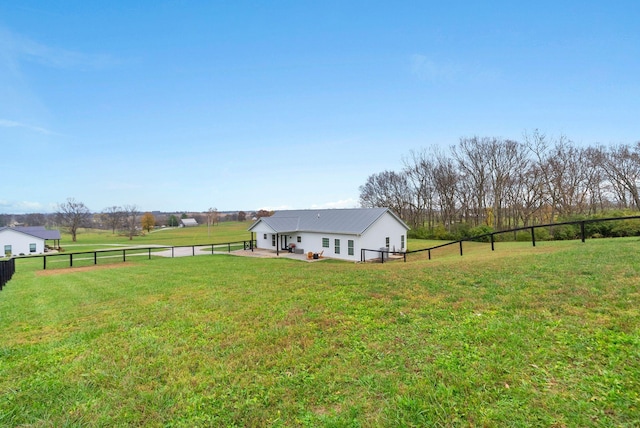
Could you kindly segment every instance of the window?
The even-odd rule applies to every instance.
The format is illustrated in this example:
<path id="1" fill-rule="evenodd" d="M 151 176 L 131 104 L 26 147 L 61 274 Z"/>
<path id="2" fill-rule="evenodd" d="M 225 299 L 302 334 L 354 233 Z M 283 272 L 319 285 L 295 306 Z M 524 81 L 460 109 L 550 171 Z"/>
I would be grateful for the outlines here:
<path id="1" fill-rule="evenodd" d="M 405 236 L 403 235 L 401 235 L 401 250 L 404 250 L 405 246 Z"/>
<path id="2" fill-rule="evenodd" d="M 267 234 L 265 234 L 267 233 L 263 234 L 263 239 L 266 240 L 267 238 Z"/>
<path id="3" fill-rule="evenodd" d="M 297 242 L 300 243 L 301 243 L 301 236 L 297 236 Z"/>
<path id="4" fill-rule="evenodd" d="M 35 243 L 31 243 L 30 245 L 29 243 L 30 253 L 35 253 L 36 251 L 36 245 Z"/>
<path id="5" fill-rule="evenodd" d="M 354 240 L 348 240 L 348 255 L 353 256 L 354 254 Z"/>
<path id="6" fill-rule="evenodd" d="M 340 241 L 339 239 L 335 239 L 334 243 L 335 245 L 335 254 L 340 254 Z"/>
<path id="7" fill-rule="evenodd" d="M 329 243 L 329 238 L 322 238 L 322 247 L 325 248 L 329 248 L 330 244 Z"/>
<path id="8" fill-rule="evenodd" d="M 11 256 L 12 252 L 12 246 L 10 245 L 5 245 L 4 248 L 4 252 L 6 257 Z"/>
<path id="9" fill-rule="evenodd" d="M 276 235 L 274 234 L 270 235 L 272 236 L 272 246 L 275 247 L 276 245 Z"/>
<path id="10" fill-rule="evenodd" d="M 385 239 L 385 245 L 387 249 L 389 249 L 390 243 L 390 239 L 391 238 L 387 237 Z"/>

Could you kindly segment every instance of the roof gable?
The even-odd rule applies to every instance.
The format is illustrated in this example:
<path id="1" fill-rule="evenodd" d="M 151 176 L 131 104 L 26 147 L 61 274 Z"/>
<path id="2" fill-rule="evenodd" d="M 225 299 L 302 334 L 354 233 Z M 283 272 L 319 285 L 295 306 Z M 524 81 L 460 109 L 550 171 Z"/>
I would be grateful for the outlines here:
<path id="1" fill-rule="evenodd" d="M 270 217 L 263 217 L 253 224 L 248 230 L 252 230 L 262 221 L 277 233 L 294 232 L 313 232 L 347 234 L 359 235 L 363 233 L 376 221 L 384 215 L 390 215 L 404 227 L 409 230 L 407 225 L 388 208 L 359 208 L 355 209 L 335 209 L 313 210 L 294 210 L 278 211 Z"/>

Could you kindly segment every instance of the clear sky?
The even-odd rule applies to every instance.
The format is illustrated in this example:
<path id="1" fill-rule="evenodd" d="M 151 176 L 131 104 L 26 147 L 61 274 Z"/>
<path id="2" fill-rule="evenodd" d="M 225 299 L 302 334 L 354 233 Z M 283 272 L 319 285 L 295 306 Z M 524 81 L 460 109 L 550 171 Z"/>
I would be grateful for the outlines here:
<path id="1" fill-rule="evenodd" d="M 332 1 L 96 1 L 0 0 L 0 213 L 50 212 L 71 196 L 96 212 L 113 205 L 136 205 L 141 210 L 184 211 L 328 208 L 358 206 L 359 188 L 371 174 L 389 170 L 399 171 L 411 151 L 437 146 L 446 149 L 465 136 L 516 138 L 537 129 L 551 136 L 564 135 L 580 145 L 630 143 L 640 141 L 640 1 Z"/>

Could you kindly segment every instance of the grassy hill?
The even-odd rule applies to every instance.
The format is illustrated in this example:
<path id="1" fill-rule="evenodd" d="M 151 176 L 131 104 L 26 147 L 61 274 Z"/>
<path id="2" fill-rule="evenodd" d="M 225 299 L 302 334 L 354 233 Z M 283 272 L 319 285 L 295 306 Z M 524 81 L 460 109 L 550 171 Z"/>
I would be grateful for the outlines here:
<path id="1" fill-rule="evenodd" d="M 535 247 L 521 243 L 500 243 L 492 253 L 486 244 L 470 244 L 461 258 L 455 248 L 440 251 L 430 261 L 421 256 L 410 257 L 408 263 L 358 264 L 327 260 L 317 263 L 220 255 L 172 259 L 155 259 L 80 270 L 20 270 L 0 294 L 0 425 L 5 426 L 439 426 L 637 426 L 640 421 L 640 284 L 639 239 L 544 242 Z"/>

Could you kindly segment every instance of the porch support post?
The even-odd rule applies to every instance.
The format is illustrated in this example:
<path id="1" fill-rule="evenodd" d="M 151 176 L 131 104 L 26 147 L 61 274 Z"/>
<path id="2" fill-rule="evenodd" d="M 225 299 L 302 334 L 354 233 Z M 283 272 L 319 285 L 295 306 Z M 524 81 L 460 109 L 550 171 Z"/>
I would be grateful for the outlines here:
<path id="1" fill-rule="evenodd" d="M 276 255 L 279 256 L 279 234 L 276 233 Z"/>

